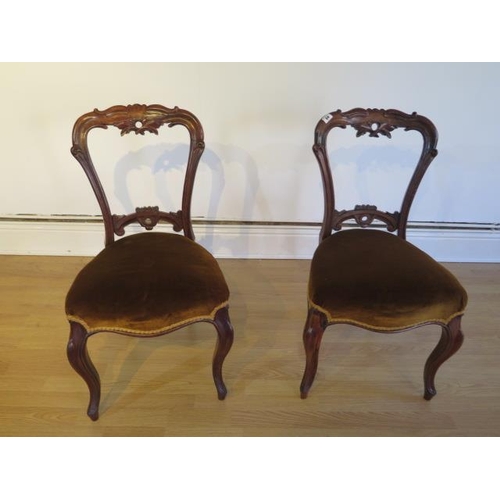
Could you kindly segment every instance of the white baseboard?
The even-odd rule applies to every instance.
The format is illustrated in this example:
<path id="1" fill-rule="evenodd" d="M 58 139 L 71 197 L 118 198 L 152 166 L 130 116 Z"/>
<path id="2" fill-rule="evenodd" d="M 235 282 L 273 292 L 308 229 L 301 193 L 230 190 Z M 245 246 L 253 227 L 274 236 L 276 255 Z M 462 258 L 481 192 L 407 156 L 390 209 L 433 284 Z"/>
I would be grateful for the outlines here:
<path id="1" fill-rule="evenodd" d="M 196 223 L 194 229 L 198 241 L 218 258 L 281 259 L 310 259 L 318 243 L 319 227 L 311 225 L 245 224 Z M 0 254 L 31 255 L 67 255 L 90 256 L 96 255 L 103 247 L 104 233 L 102 222 L 91 218 L 73 218 L 66 220 L 59 217 L 54 220 L 50 218 L 4 218 L 0 222 Z M 500 262 L 500 230 L 496 224 L 474 224 L 412 223 L 408 230 L 408 240 L 441 262 Z"/>

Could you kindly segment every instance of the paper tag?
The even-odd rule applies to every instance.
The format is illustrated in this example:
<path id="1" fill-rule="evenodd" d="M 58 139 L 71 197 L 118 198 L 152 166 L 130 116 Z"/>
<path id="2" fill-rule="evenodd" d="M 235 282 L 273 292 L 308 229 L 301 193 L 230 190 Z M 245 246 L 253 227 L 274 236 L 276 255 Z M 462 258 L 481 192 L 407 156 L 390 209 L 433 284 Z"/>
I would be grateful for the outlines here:
<path id="1" fill-rule="evenodd" d="M 327 123 L 332 119 L 332 115 L 330 114 L 328 114 L 326 115 L 321 119 L 326 123 Z"/>

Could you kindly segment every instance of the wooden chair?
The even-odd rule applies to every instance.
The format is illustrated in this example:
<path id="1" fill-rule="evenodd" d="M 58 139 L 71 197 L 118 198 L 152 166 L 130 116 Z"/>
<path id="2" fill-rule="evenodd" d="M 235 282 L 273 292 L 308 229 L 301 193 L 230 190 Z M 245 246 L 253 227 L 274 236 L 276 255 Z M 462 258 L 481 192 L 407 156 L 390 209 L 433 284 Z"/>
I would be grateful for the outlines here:
<path id="1" fill-rule="evenodd" d="M 445 268 L 405 239 L 408 216 L 415 194 L 425 172 L 437 153 L 437 130 L 430 120 L 415 113 L 410 115 L 397 110 L 367 109 L 356 108 L 346 112 L 337 111 L 327 114 L 316 124 L 313 150 L 321 171 L 324 194 L 324 217 L 320 234 L 320 242 L 312 258 L 308 288 L 308 314 L 303 334 L 306 357 L 306 365 L 300 388 L 301 398 L 306 398 L 314 380 L 317 369 L 319 349 L 325 327 L 335 324 L 348 324 L 381 333 L 391 333 L 409 330 L 423 325 L 436 324 L 442 328 L 441 339 L 428 358 L 424 370 L 425 399 L 430 400 L 436 393 L 434 378 L 439 367 L 459 349 L 463 341 L 461 321 L 467 302 L 467 294 L 455 277 Z M 422 152 L 408 186 L 399 212 L 384 212 L 371 205 L 356 205 L 354 210 L 335 210 L 333 179 L 327 151 L 327 138 L 330 131 L 337 128 L 353 127 L 357 132 L 356 137 L 366 135 L 376 138 L 381 135 L 390 138 L 393 130 L 402 128 L 419 132 L 423 139 Z M 351 219 L 361 228 L 341 230 L 343 222 Z M 367 228 L 376 220 L 382 222 L 388 231 Z"/>
<path id="2" fill-rule="evenodd" d="M 72 154 L 82 166 L 92 186 L 103 216 L 105 232 L 105 248 L 80 271 L 66 296 L 66 312 L 71 328 L 67 351 L 70 364 L 87 384 L 90 392 L 90 401 L 87 413 L 92 420 L 97 420 L 100 397 L 100 379 L 87 351 L 87 341 L 90 336 L 103 331 L 145 338 L 162 335 L 196 322 L 208 322 L 214 325 L 218 334 L 212 369 L 218 398 L 223 401 L 227 392 L 222 376 L 222 364 L 233 343 L 233 330 L 228 313 L 229 291 L 223 275 L 214 257 L 195 241 L 190 215 L 191 200 L 197 166 L 204 149 L 203 129 L 199 121 L 192 113 L 176 107 L 172 109 L 159 105 L 136 105 L 114 106 L 103 111 L 95 110 L 80 117 L 74 125 Z M 88 149 L 87 138 L 90 129 L 112 126 L 119 128 L 122 135 L 132 132 L 143 135 L 147 132 L 157 134 L 162 125 L 185 127 L 189 133 L 190 143 L 182 199 L 182 209 L 176 212 L 165 212 L 156 207 L 143 207 L 128 215 L 112 215 L 106 196 L 95 169 Z M 176 232 L 183 231 L 183 235 L 161 232 L 149 232 L 160 221 L 171 223 Z M 115 240 L 115 235 L 123 236 L 125 227 L 132 223 L 138 223 L 147 230 Z"/>

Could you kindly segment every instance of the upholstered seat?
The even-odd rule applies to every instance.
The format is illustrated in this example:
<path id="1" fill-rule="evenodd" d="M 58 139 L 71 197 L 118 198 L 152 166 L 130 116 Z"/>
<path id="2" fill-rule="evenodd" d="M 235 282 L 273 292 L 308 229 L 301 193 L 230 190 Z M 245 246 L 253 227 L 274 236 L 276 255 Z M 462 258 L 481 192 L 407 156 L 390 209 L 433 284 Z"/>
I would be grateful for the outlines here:
<path id="1" fill-rule="evenodd" d="M 339 231 L 323 241 L 318 247 L 312 259 L 309 282 L 309 304 L 325 314 L 329 323 L 351 323 L 368 329 L 400 331 L 430 322 L 447 323 L 464 312 L 468 295 L 456 278 L 444 267 L 414 245 L 392 234 L 379 230 L 361 229 Z"/>
<path id="2" fill-rule="evenodd" d="M 181 235 L 157 232 L 153 233 L 147 232 L 124 237 L 107 246 L 88 264 L 78 274 L 66 298 L 66 312 L 70 320 L 81 323 L 90 332 L 107 330 L 142 335 L 152 335 L 197 321 L 212 320 L 219 309 L 228 306 L 229 292 L 224 277 L 216 261 L 210 253 L 197 243 Z"/>
<path id="3" fill-rule="evenodd" d="M 319 165 L 323 183 L 324 211 L 319 244 L 312 258 L 308 288 L 308 313 L 303 332 L 303 339 L 306 355 L 306 364 L 300 388 L 301 398 L 306 398 L 314 380 L 318 365 L 319 351 L 324 331 L 330 325 L 344 323 L 383 333 L 400 332 L 427 324 L 434 324 L 441 327 L 441 338 L 427 360 L 424 369 L 424 398 L 430 400 L 436 393 L 434 380 L 438 368 L 459 349 L 463 341 L 461 321 L 467 302 L 467 293 L 456 278 L 442 265 L 406 240 L 407 225 L 410 209 L 420 183 L 427 169 L 437 154 L 438 131 L 429 119 L 416 113 L 407 114 L 397 110 L 368 109 L 356 108 L 345 112 L 338 110 L 324 115 L 316 125 L 313 150 Z M 329 156 L 335 156 L 335 151 L 327 148 L 327 139 L 331 130 L 349 128 L 356 129 L 356 137 L 364 136 L 391 139 L 394 130 L 417 131 L 422 137 L 422 147 L 418 161 L 403 198 L 400 210 L 393 212 L 381 211 L 376 205 L 360 204 L 349 210 L 336 210 L 333 176 Z M 349 220 L 363 229 L 344 228 L 344 223 Z M 357 167 L 367 167 L 366 155 L 356 155 L 364 164 Z M 377 153 L 377 147 L 368 148 L 369 153 Z M 376 221 L 381 228 L 369 227 Z"/>
<path id="4" fill-rule="evenodd" d="M 212 373 L 219 400 L 226 398 L 227 391 L 222 375 L 222 365 L 233 343 L 233 331 L 228 312 L 229 290 L 215 258 L 195 241 L 191 218 L 191 200 L 197 168 L 205 146 L 203 128 L 197 117 L 187 110 L 154 104 L 150 106 L 135 104 L 127 106 L 114 106 L 102 111 L 96 109 L 79 117 L 73 128 L 73 145 L 70 151 L 80 164 L 89 180 L 101 210 L 105 229 L 104 249 L 84 267 L 76 277 L 66 297 L 66 315 L 71 327 L 67 350 L 68 359 L 71 365 L 87 384 L 91 396 L 86 414 L 93 420 L 98 420 L 101 388 L 100 377 L 91 360 L 87 347 L 89 337 L 100 332 L 112 332 L 125 335 L 148 337 L 166 334 L 195 322 L 208 322 L 214 325 L 217 332 L 217 341 L 212 362 Z M 108 200 L 93 163 L 88 146 L 88 133 L 94 129 L 119 128 L 121 135 L 132 133 L 140 136 L 149 133 L 159 136 L 159 128 L 164 127 L 182 126 L 189 135 L 189 146 L 186 160 L 181 209 L 176 211 L 161 211 L 158 206 L 137 207 L 132 214 L 112 214 Z M 184 233 L 151 232 L 160 221 L 172 224 L 174 231 Z M 148 231 L 125 236 L 125 228 L 130 224 L 138 224 Z M 169 154 L 168 143 L 163 154 Z M 169 164 L 163 157 L 162 164 Z"/>

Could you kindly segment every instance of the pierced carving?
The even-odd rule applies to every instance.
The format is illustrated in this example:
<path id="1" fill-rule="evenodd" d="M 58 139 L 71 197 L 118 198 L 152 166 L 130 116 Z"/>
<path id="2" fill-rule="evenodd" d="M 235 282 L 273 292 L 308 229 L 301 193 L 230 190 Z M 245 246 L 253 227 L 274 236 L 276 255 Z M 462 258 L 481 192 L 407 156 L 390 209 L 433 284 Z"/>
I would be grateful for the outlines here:
<path id="1" fill-rule="evenodd" d="M 122 136 L 131 132 L 135 132 L 136 135 L 143 135 L 147 132 L 158 135 L 158 129 L 169 120 L 164 116 L 160 114 L 148 113 L 148 106 L 137 104 L 125 106 L 125 113 L 123 117 L 121 116 L 112 123 L 112 125 L 120 129 L 120 133 Z M 98 114 L 102 113 L 95 108 L 94 113 Z M 175 112 L 179 110 L 176 106 L 172 111 Z"/>
<path id="2" fill-rule="evenodd" d="M 147 230 L 151 230 L 158 224 L 161 219 L 173 224 L 174 231 L 178 232 L 183 229 L 182 211 L 180 210 L 176 212 L 164 212 L 160 211 L 158 206 L 150 206 L 148 207 L 137 207 L 135 213 L 127 215 L 113 215 L 113 220 L 114 232 L 119 236 L 123 236 L 125 232 L 124 227 L 132 223 L 137 222 Z"/>
<path id="3" fill-rule="evenodd" d="M 391 132 L 398 127 L 395 126 L 386 122 L 382 123 L 375 121 L 368 121 L 366 122 L 352 125 L 357 130 L 356 137 L 359 137 L 368 133 L 370 137 L 379 137 L 379 134 L 391 138 Z"/>
<path id="4" fill-rule="evenodd" d="M 133 104 L 124 106 L 120 105 L 110 107 L 102 111 L 96 109 L 79 117 L 73 126 L 71 152 L 83 168 L 90 182 L 99 204 L 103 217 L 105 228 L 105 245 L 111 244 L 114 240 L 115 234 L 120 236 L 124 234 L 123 228 L 128 224 L 135 221 L 147 229 L 151 229 L 161 220 L 170 221 L 174 226 L 174 230 L 179 231 L 183 230 L 186 237 L 195 240 L 190 217 L 190 207 L 194 180 L 199 161 L 204 150 L 204 135 L 202 126 L 197 117 L 188 111 L 177 107 L 170 108 L 157 104 L 148 105 L 140 104 Z M 112 215 L 107 198 L 90 155 L 87 138 L 90 131 L 96 128 L 107 129 L 112 126 L 120 129 L 122 135 L 132 132 L 141 136 L 148 132 L 158 135 L 158 129 L 164 125 L 170 127 L 179 125 L 185 128 L 189 134 L 190 142 L 183 190 L 181 211 L 175 212 L 159 212 L 154 211 L 124 215 Z"/>
<path id="5" fill-rule="evenodd" d="M 361 213 L 354 216 L 355 221 L 362 227 L 368 227 L 373 221 L 376 215 L 372 212 L 377 212 L 377 207 L 373 205 L 356 205 L 354 209 L 356 211 L 360 211 Z M 367 211 L 371 213 L 362 213 Z"/>
<path id="6" fill-rule="evenodd" d="M 141 226 L 147 229 L 147 230 L 151 230 L 159 221 L 159 206 L 149 206 L 147 207 L 140 207 L 136 208 L 137 220 Z"/>
<path id="7" fill-rule="evenodd" d="M 320 236 L 320 242 L 329 236 L 333 230 L 341 230 L 343 220 L 352 218 L 362 227 L 368 226 L 376 219 L 383 221 L 387 226 L 389 231 L 397 231 L 398 236 L 405 239 L 407 220 L 414 197 L 422 178 L 433 159 L 437 154 L 437 145 L 438 135 L 434 124 L 427 118 L 414 112 L 410 114 L 394 109 L 360 108 L 354 108 L 345 112 L 339 110 L 331 112 L 321 118 L 315 127 L 313 151 L 320 167 L 323 185 L 325 205 L 324 216 Z M 331 130 L 337 128 L 345 129 L 350 126 L 357 131 L 356 138 L 366 134 L 372 137 L 386 136 L 391 139 L 393 130 L 400 128 L 406 131 L 416 131 L 421 134 L 423 141 L 423 147 L 418 162 L 403 199 L 400 211 L 392 213 L 379 211 L 374 207 L 367 208 L 363 214 L 355 209 L 350 211 L 336 211 L 333 178 L 327 148 L 327 137 Z"/>
<path id="8" fill-rule="evenodd" d="M 337 231 L 341 230 L 343 222 L 349 219 L 354 219 L 359 226 L 363 228 L 369 227 L 373 222 L 375 220 L 379 220 L 386 224 L 388 231 L 392 232 L 397 229 L 399 220 L 399 212 L 392 213 L 379 211 L 375 205 L 356 205 L 353 210 L 341 210 L 343 211 L 334 210 L 333 213 L 334 214 L 332 228 Z"/>

